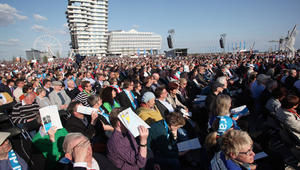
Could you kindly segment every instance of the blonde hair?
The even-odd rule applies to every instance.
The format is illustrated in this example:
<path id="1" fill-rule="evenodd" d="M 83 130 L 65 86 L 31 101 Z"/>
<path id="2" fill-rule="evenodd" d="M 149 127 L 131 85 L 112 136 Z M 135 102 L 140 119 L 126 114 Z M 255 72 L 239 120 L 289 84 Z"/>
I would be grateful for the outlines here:
<path id="1" fill-rule="evenodd" d="M 205 143 L 204 144 L 208 151 L 213 150 L 211 149 L 217 145 L 217 132 L 212 132 L 208 134 L 205 139 Z"/>
<path id="2" fill-rule="evenodd" d="M 180 85 L 181 85 L 187 82 L 188 81 L 184 78 L 180 78 Z"/>
<path id="3" fill-rule="evenodd" d="M 224 155 L 229 156 L 231 152 L 231 154 L 238 155 L 241 150 L 246 146 L 254 144 L 251 138 L 248 134 L 247 132 L 240 130 L 229 130 L 222 136 L 221 141 L 221 150 L 226 154 Z"/>
<path id="4" fill-rule="evenodd" d="M 212 104 L 211 106 L 212 114 L 216 116 L 222 116 L 230 114 L 230 111 L 229 110 L 231 106 L 231 100 L 230 96 L 221 94 L 222 95 L 218 95 L 216 99 Z"/>

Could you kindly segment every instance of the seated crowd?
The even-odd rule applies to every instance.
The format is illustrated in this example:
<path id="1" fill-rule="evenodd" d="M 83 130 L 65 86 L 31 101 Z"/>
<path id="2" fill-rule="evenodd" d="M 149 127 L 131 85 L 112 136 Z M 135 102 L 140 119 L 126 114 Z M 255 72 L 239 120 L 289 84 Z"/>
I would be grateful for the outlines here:
<path id="1" fill-rule="evenodd" d="M 131 59 L 103 58 L 100 62 L 89 56 L 76 67 L 68 60 L 60 60 L 49 65 L 17 65 L 13 68 L 0 68 L 0 168 L 4 170 L 19 169 L 40 169 L 108 170 L 119 169 L 126 170 L 153 169 L 157 170 L 204 169 L 226 169 L 230 170 L 245 169 L 300 169 L 300 118 L 299 114 L 300 74 L 299 56 L 291 60 L 278 55 L 261 55 L 249 55 L 201 56 L 176 59 L 154 58 L 146 57 L 138 61 Z M 119 113 L 130 107 L 134 113 L 149 125 L 149 129 L 143 126 L 138 127 L 139 136 L 135 138 L 118 117 Z M 57 106 L 63 128 L 52 127 L 46 131 L 40 117 L 39 109 L 53 105 Z M 179 151 L 178 144 L 195 138 L 202 144 L 200 148 L 183 151 Z M 245 115 L 233 113 L 231 109 L 245 105 L 249 111 Z M 89 116 L 78 111 L 79 106 L 91 107 L 95 110 Z M 255 162 L 255 154 L 263 151 L 269 156 Z"/>

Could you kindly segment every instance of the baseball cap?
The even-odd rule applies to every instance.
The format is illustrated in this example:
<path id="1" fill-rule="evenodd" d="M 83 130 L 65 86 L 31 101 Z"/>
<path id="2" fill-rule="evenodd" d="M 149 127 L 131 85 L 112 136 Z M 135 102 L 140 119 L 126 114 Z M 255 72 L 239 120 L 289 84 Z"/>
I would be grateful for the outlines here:
<path id="1" fill-rule="evenodd" d="M 10 136 L 10 133 L 8 132 L 0 132 L 0 145 L 2 145 L 5 140 Z"/>

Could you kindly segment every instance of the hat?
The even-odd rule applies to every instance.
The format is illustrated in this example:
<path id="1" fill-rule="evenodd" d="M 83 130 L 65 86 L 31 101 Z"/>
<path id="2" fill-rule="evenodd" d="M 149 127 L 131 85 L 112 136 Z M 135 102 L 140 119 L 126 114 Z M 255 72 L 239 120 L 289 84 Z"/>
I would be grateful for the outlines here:
<path id="1" fill-rule="evenodd" d="M 2 144 L 10 135 L 10 133 L 8 132 L 0 132 L 0 145 L 2 145 Z"/>
<path id="2" fill-rule="evenodd" d="M 145 92 L 147 93 L 143 93 L 145 94 L 143 95 L 141 100 L 143 103 L 147 103 L 148 101 L 156 97 L 155 96 L 152 92 Z"/>
<path id="3" fill-rule="evenodd" d="M 110 83 L 108 81 L 104 81 L 103 84 L 105 86 L 110 86 Z"/>
<path id="4" fill-rule="evenodd" d="M 53 81 L 52 84 L 52 86 L 62 86 L 62 83 L 59 81 Z"/>

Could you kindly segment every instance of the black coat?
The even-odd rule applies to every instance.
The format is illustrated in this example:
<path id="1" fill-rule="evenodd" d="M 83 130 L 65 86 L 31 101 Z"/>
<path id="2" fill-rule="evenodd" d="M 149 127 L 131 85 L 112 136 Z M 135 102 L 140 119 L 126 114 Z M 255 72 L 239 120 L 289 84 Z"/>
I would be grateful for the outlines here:
<path id="1" fill-rule="evenodd" d="M 169 111 L 159 100 L 155 100 L 155 104 L 160 112 L 163 118 L 165 119 L 165 117 L 168 113 L 169 115 Z"/>
<path id="2" fill-rule="evenodd" d="M 65 89 L 66 94 L 71 98 L 72 101 L 80 92 L 80 90 L 79 89 L 75 87 L 74 89 L 70 91 L 69 89 Z"/>
<path id="3" fill-rule="evenodd" d="M 81 133 L 90 139 L 94 137 L 96 133 L 95 126 L 91 124 L 90 123 L 89 119 L 88 122 L 87 126 L 84 124 L 82 120 L 72 115 L 67 121 L 65 127 L 66 128 L 68 132 L 79 132 Z"/>
<path id="4" fill-rule="evenodd" d="M 124 90 L 122 92 L 118 94 L 117 98 L 119 102 L 121 107 L 127 108 L 131 107 L 134 112 L 136 109 L 134 109 L 132 105 L 130 100 L 126 94 Z"/>

